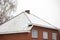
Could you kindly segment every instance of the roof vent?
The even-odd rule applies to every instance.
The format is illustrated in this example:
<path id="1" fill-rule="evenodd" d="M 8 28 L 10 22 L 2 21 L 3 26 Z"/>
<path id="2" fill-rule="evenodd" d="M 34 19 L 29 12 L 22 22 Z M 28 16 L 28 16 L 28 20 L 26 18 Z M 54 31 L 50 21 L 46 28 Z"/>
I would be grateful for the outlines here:
<path id="1" fill-rule="evenodd" d="M 30 14 L 30 10 L 25 10 L 26 13 Z"/>
<path id="2" fill-rule="evenodd" d="M 32 25 L 33 24 L 29 24 L 28 27 L 31 27 Z"/>

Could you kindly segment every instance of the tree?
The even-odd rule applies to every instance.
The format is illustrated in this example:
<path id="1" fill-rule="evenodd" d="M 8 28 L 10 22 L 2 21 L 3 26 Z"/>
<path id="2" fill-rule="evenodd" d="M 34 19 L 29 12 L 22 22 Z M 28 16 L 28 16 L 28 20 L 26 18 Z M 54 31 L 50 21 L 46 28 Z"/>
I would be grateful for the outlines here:
<path id="1" fill-rule="evenodd" d="M 0 25 L 4 23 L 10 19 L 12 17 L 8 16 L 12 13 L 10 12 L 14 12 L 16 8 L 16 0 L 0 0 Z"/>

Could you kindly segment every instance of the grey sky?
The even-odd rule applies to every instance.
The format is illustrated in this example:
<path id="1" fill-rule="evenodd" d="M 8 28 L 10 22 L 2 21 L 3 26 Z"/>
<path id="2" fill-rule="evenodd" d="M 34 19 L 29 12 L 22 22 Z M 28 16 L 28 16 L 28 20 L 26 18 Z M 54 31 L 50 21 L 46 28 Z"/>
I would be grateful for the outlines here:
<path id="1" fill-rule="evenodd" d="M 17 11 L 14 15 L 21 13 L 23 11 L 28 9 L 31 10 L 31 14 L 35 14 L 37 16 L 41 18 L 54 25 L 58 27 L 59 29 L 60 27 L 60 0 L 17 0 L 18 4 L 17 2 L 18 6 L 17 4 L 18 8 L 17 6 Z"/>

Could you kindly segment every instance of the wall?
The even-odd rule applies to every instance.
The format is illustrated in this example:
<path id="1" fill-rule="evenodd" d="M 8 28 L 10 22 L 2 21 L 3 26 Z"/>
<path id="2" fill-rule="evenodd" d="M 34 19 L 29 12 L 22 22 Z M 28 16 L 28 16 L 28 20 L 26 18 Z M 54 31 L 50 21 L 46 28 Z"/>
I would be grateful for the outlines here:
<path id="1" fill-rule="evenodd" d="M 8 34 L 4 35 L 0 35 L 0 40 L 28 40 L 30 38 L 26 38 L 30 35 L 27 33 L 22 33 L 18 34 L 12 34 L 8 35 L 10 34 L 6 35 Z"/>
<path id="2" fill-rule="evenodd" d="M 43 32 L 45 31 L 49 33 L 48 39 L 49 38 L 48 40 L 52 40 L 52 34 L 53 32 L 57 33 L 57 40 L 59 40 L 59 34 L 57 30 L 51 29 L 40 27 L 35 26 L 31 29 L 34 29 L 38 30 L 39 34 L 38 32 L 39 36 L 40 37 L 36 40 L 43 40 Z M 35 40 L 34 38 L 33 40 Z"/>
<path id="3" fill-rule="evenodd" d="M 52 33 L 52 32 L 56 32 L 58 34 L 58 31 L 56 30 L 44 28 L 35 26 L 30 30 L 34 29 L 38 31 L 39 32 L 38 35 L 39 33 L 38 38 L 35 38 L 35 39 L 31 37 L 31 32 L 29 33 L 23 33 L 11 34 L 0 35 L 0 40 L 43 40 L 43 37 L 42 39 L 43 35 L 43 31 L 45 31 L 49 32 L 49 39 L 47 40 L 52 40 L 52 35 L 51 37 Z M 58 37 L 58 35 L 56 36 Z"/>
<path id="4" fill-rule="evenodd" d="M 59 40 L 60 40 L 60 33 L 59 35 Z"/>

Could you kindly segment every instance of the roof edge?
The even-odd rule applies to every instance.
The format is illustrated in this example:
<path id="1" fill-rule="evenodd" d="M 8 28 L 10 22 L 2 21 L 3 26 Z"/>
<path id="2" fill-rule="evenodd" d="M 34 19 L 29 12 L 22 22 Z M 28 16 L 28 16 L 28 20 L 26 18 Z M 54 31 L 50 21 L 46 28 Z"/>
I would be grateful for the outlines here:
<path id="1" fill-rule="evenodd" d="M 36 24 L 32 23 L 34 24 L 32 25 L 39 26 L 46 28 L 52 29 L 59 30 L 59 29 L 48 27 L 46 25 Z"/>
<path id="2" fill-rule="evenodd" d="M 18 31 L 6 32 L 0 32 L 0 35 L 7 34 L 11 34 L 22 33 L 30 33 L 30 30 L 26 31 L 28 30 L 24 30 L 22 31 Z"/>

